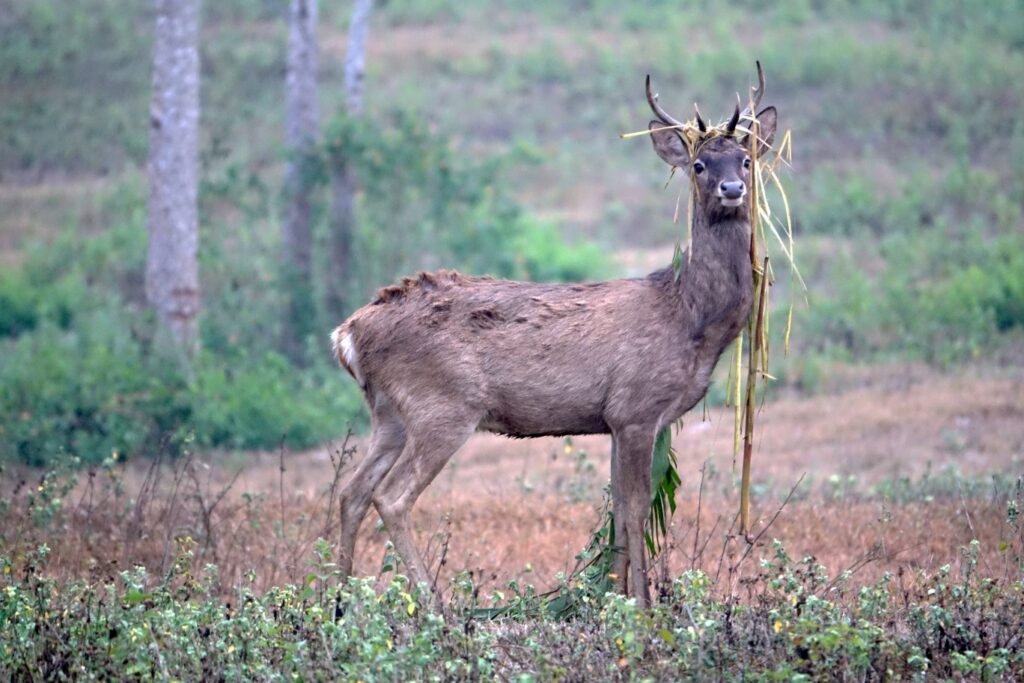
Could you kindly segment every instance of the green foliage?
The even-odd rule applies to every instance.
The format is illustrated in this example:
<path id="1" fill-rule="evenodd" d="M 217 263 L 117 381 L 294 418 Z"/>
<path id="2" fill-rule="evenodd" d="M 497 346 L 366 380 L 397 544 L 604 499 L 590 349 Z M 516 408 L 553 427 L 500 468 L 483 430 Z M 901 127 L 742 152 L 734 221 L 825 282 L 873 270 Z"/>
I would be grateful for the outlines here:
<path id="1" fill-rule="evenodd" d="M 833 257 L 825 295 L 812 298 L 811 307 L 799 315 L 799 335 L 802 347 L 844 357 L 862 358 L 891 353 L 913 355 L 942 364 L 977 355 L 997 342 L 1005 332 L 1024 329 L 1024 237 L 1019 233 L 991 237 L 982 228 L 955 230 L 939 225 L 926 230 L 891 235 L 879 242 L 881 254 L 868 250 L 860 256 L 863 263 L 884 263 L 881 272 L 871 273 L 850 254 Z"/>
<path id="2" fill-rule="evenodd" d="M 204 448 L 275 448 L 282 443 L 301 448 L 324 442 L 363 418 L 359 391 L 333 366 L 325 349 L 317 348 L 309 355 L 317 360 L 303 369 L 289 365 L 274 350 L 278 320 L 274 288 L 265 286 L 272 271 L 259 243 L 247 244 L 244 230 L 218 237 L 216 230 L 204 244 L 204 261 L 211 257 L 216 267 L 204 268 L 204 286 L 209 287 L 202 327 L 205 350 L 184 373 L 178 358 L 165 356 L 155 338 L 156 324 L 141 298 L 146 236 L 141 224 L 143 199 L 138 187 L 128 184 L 101 202 L 104 210 L 122 221 L 83 243 L 80 235 L 70 229 L 49 245 L 32 249 L 22 266 L 6 271 L 0 281 L 0 398 L 0 458 L 39 465 L 75 459 L 95 464 L 116 453 L 124 457 L 163 450 L 176 454 L 188 441 Z M 234 258 L 223 256 L 234 248 Z"/>
<path id="3" fill-rule="evenodd" d="M 145 121 L 150 30 L 147 13 L 114 0 L 85 0 L 68 4 L 39 0 L 19 0 L 0 4 L 0 81 L 6 85 L 0 93 L 0 169 L 35 170 L 51 168 L 109 170 L 127 159 L 140 160 L 145 150 L 147 129 Z"/>
<path id="4" fill-rule="evenodd" d="M 78 313 L 74 326 L 65 330 L 47 322 L 32 332 L 2 342 L 5 356 L 0 368 L 1 457 L 40 466 L 74 457 L 95 464 L 115 453 L 127 456 L 167 449 L 174 454 L 189 440 L 202 447 L 247 448 L 274 448 L 283 442 L 294 447 L 309 447 L 333 437 L 361 415 L 359 394 L 336 370 L 324 363 L 300 372 L 272 351 L 240 353 L 225 357 L 206 352 L 196 359 L 191 380 L 181 373 L 177 360 L 152 353 L 151 320 L 148 315 L 126 313 L 115 306 L 101 306 Z"/>
<path id="5" fill-rule="evenodd" d="M 676 454 L 671 442 L 671 425 L 661 429 L 656 436 L 652 454 L 652 502 L 645 541 L 652 560 L 656 558 L 668 533 L 668 527 L 676 507 L 675 492 L 681 482 L 677 469 Z"/>
<path id="6" fill-rule="evenodd" d="M 493 656 L 487 649 L 492 639 L 447 628 L 443 619 L 424 608 L 420 593 L 397 578 L 378 595 L 369 579 L 339 584 L 324 562 L 314 561 L 314 572 L 304 584 L 283 586 L 258 595 L 241 585 L 226 605 L 220 598 L 216 566 L 207 565 L 195 576 L 191 569 L 191 552 L 187 538 L 179 543 L 179 560 L 168 576 L 152 577 L 141 567 L 122 572 L 115 581 L 98 585 L 79 580 L 62 585 L 41 575 L 49 549 L 42 547 L 30 559 L 25 580 L 14 579 L 8 559 L 0 560 L 4 573 L 0 598 L 4 647 L 0 651 L 0 670 L 6 678 L 23 678 L 39 671 L 46 677 L 63 674 L 79 678 L 122 678 L 132 676 L 198 680 L 219 676 L 247 680 L 296 679 L 388 680 L 421 678 L 490 677 L 494 670 Z M 327 580 L 335 581 L 327 590 L 321 584 Z"/>
<path id="7" fill-rule="evenodd" d="M 36 274 L 11 270 L 0 274 L 0 336 L 14 336 L 33 329 L 45 321 L 65 328 L 70 323 L 80 297 L 79 291 L 72 279 L 63 278 L 55 282 L 41 282 Z"/>
<path id="8" fill-rule="evenodd" d="M 267 448 L 283 443 L 300 448 L 316 445 L 338 435 L 347 424 L 362 426 L 362 398 L 353 384 L 325 359 L 302 371 L 272 350 L 252 357 L 242 354 L 237 365 L 222 358 L 210 357 L 197 368 L 195 381 L 190 388 L 193 408 L 189 425 L 201 445 L 250 449 Z"/>
<path id="9" fill-rule="evenodd" d="M 504 176 L 510 163 L 508 157 L 468 155 L 456 150 L 446 136 L 431 132 L 415 114 L 400 111 L 392 117 L 354 120 L 342 114 L 329 125 L 321 164 L 309 164 L 311 180 L 325 182 L 328 175 L 348 166 L 359 181 L 357 260 L 349 277 L 353 287 L 368 297 L 375 288 L 407 273 L 444 266 L 499 277 L 548 281 L 574 281 L 593 277 L 608 270 L 608 260 L 594 244 L 566 245 L 555 225 L 530 218 L 504 188 Z"/>
<path id="10" fill-rule="evenodd" d="M 568 622 L 541 614 L 481 622 L 473 618 L 478 592 L 467 573 L 454 577 L 448 619 L 432 611 L 428 596 L 398 576 L 375 591 L 372 579 L 340 578 L 324 541 L 317 545 L 306 580 L 256 593 L 247 585 L 222 587 L 215 565 L 195 568 L 191 538 L 181 537 L 172 571 L 153 577 L 139 566 L 108 581 L 57 581 L 46 574 L 50 549 L 43 545 L 25 558 L 0 557 L 0 675 L 16 679 L 37 675 L 108 678 L 129 675 L 167 679 L 199 679 L 214 675 L 245 679 L 449 680 L 456 679 L 551 680 L 575 674 L 591 680 L 832 680 L 838 671 L 851 678 L 1014 680 L 1024 672 L 1024 647 L 1019 641 L 1019 625 L 1024 617 L 1024 584 L 978 576 L 978 542 L 965 546 L 959 573 L 946 566 L 910 587 L 890 574 L 865 587 L 850 587 L 848 574 L 832 577 L 811 556 L 795 561 L 777 541 L 746 585 L 751 601 L 721 598 L 711 577 L 695 570 L 671 580 L 661 603 L 647 611 L 619 594 L 604 594 L 579 617 Z M 530 592 L 513 582 L 507 587 L 515 594 Z"/>
<path id="11" fill-rule="evenodd" d="M 580 241 L 570 245 L 565 242 L 555 224 L 534 219 L 525 215 L 517 222 L 518 233 L 512 236 L 509 249 L 516 264 L 509 276 L 539 282 L 572 282 L 598 278 L 612 270 L 607 256 L 594 242 Z"/>
<path id="12" fill-rule="evenodd" d="M 147 444 L 156 425 L 151 422 L 176 411 L 175 389 L 166 383 L 166 373 L 154 374 L 145 364 L 140 346 L 127 334 L 117 329 L 123 321 L 110 310 L 99 310 L 81 317 L 73 331 L 64 331 L 49 324 L 5 344 L 5 358 L 0 370 L 0 412 L 5 426 L 0 454 L 37 466 L 75 454 L 96 462 L 116 452 L 134 452 Z"/>

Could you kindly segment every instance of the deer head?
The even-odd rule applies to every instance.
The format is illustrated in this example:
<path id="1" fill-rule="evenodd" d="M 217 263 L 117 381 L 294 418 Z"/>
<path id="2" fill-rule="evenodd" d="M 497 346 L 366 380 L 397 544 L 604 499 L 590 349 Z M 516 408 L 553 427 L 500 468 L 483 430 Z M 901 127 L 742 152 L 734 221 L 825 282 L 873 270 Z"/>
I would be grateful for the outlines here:
<path id="1" fill-rule="evenodd" d="M 748 188 L 753 154 L 761 155 L 772 145 L 778 116 L 774 107 L 767 107 L 753 117 L 751 113 L 756 108 L 764 94 L 764 74 L 758 62 L 759 87 L 752 88 L 751 103 L 741 112 L 738 103 L 732 116 L 724 127 L 709 129 L 697 109 L 694 122 L 682 122 L 668 114 L 658 103 L 657 95 L 652 93 L 649 75 L 646 84 L 647 101 L 657 118 L 649 123 L 650 135 L 655 152 L 669 165 L 687 172 L 691 179 L 695 213 L 709 224 L 728 219 L 749 220 Z M 753 144 L 754 128 L 758 134 L 756 151 Z"/>

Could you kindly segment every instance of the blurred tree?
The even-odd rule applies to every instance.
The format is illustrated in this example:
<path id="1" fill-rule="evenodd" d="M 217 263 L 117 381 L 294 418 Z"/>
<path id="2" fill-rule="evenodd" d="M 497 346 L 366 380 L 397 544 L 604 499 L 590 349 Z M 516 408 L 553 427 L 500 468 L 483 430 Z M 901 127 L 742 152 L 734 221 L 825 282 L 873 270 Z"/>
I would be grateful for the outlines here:
<path id="1" fill-rule="evenodd" d="M 341 164 L 334 164 L 331 182 L 331 201 L 329 243 L 330 265 L 326 285 L 326 311 L 328 315 L 339 319 L 349 312 L 347 297 L 351 276 L 351 252 L 355 232 L 354 201 L 357 185 L 352 166 L 342 160 Z M 355 0 L 349 29 L 344 73 L 346 106 L 348 116 L 357 117 L 362 114 L 365 64 L 365 51 L 372 0 Z"/>
<path id="2" fill-rule="evenodd" d="M 289 16 L 290 24 L 287 55 L 285 141 L 290 155 L 285 174 L 286 201 L 282 229 L 284 279 L 287 301 L 282 329 L 282 344 L 288 355 L 297 360 L 302 358 L 305 339 L 312 330 L 315 317 L 311 260 L 312 180 L 311 151 L 317 136 L 317 0 L 291 0 Z"/>
<path id="3" fill-rule="evenodd" d="M 147 299 L 156 310 L 158 319 L 179 349 L 188 357 L 194 356 L 199 346 L 198 314 L 200 306 L 197 209 L 199 97 L 199 56 L 198 47 L 200 0 L 155 0 L 156 15 L 150 116 L 149 193 L 147 212 L 148 248 L 145 281 Z"/>

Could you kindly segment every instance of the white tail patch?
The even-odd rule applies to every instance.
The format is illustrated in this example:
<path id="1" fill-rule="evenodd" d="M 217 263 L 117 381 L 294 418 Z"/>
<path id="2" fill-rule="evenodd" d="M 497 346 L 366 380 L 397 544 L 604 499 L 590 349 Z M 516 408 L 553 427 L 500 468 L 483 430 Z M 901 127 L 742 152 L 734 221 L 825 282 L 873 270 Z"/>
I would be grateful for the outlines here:
<path id="1" fill-rule="evenodd" d="M 351 333 L 343 329 L 344 326 L 340 326 L 331 333 L 332 346 L 335 356 L 339 361 L 353 376 L 356 379 L 360 386 L 365 388 L 365 382 L 363 378 L 359 367 L 358 356 Z"/>

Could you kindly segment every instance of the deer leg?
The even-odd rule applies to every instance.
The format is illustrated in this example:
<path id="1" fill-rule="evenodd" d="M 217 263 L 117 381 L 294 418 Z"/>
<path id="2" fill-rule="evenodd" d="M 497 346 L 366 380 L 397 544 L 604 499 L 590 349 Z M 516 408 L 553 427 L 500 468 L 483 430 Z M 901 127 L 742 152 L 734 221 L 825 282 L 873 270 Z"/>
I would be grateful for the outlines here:
<path id="1" fill-rule="evenodd" d="M 408 439 L 402 454 L 373 495 L 373 502 L 386 526 L 397 551 L 407 568 L 410 580 L 414 585 L 425 584 L 433 588 L 432 579 L 418 551 L 409 523 L 409 514 L 418 497 L 473 432 L 479 422 L 479 416 L 449 419 L 439 422 L 435 414 L 428 420 L 417 421 L 426 428 L 414 429 L 411 420 L 406 420 Z"/>
<path id="2" fill-rule="evenodd" d="M 612 572 L 612 580 L 622 593 L 626 594 L 628 586 L 627 579 L 627 574 L 629 562 L 628 550 L 628 534 L 625 523 L 626 517 L 623 506 L 624 497 L 622 491 L 622 478 L 619 463 L 617 439 L 612 434 L 611 443 L 611 487 L 614 536 Z"/>
<path id="3" fill-rule="evenodd" d="M 623 501 L 619 508 L 623 512 L 627 541 L 630 592 L 640 607 L 650 606 L 650 596 L 647 575 L 647 562 L 644 531 L 644 527 L 649 515 L 651 498 L 651 464 L 655 430 L 653 426 L 636 426 L 630 425 L 616 432 L 619 466 L 620 490 Z"/>
<path id="4" fill-rule="evenodd" d="M 378 399 L 374 408 L 372 418 L 372 433 L 366 457 L 360 463 L 340 495 L 341 525 L 339 556 L 339 568 L 343 576 L 351 576 L 358 531 L 371 503 L 373 492 L 401 454 L 406 441 L 405 427 L 397 413 L 386 399 Z"/>

